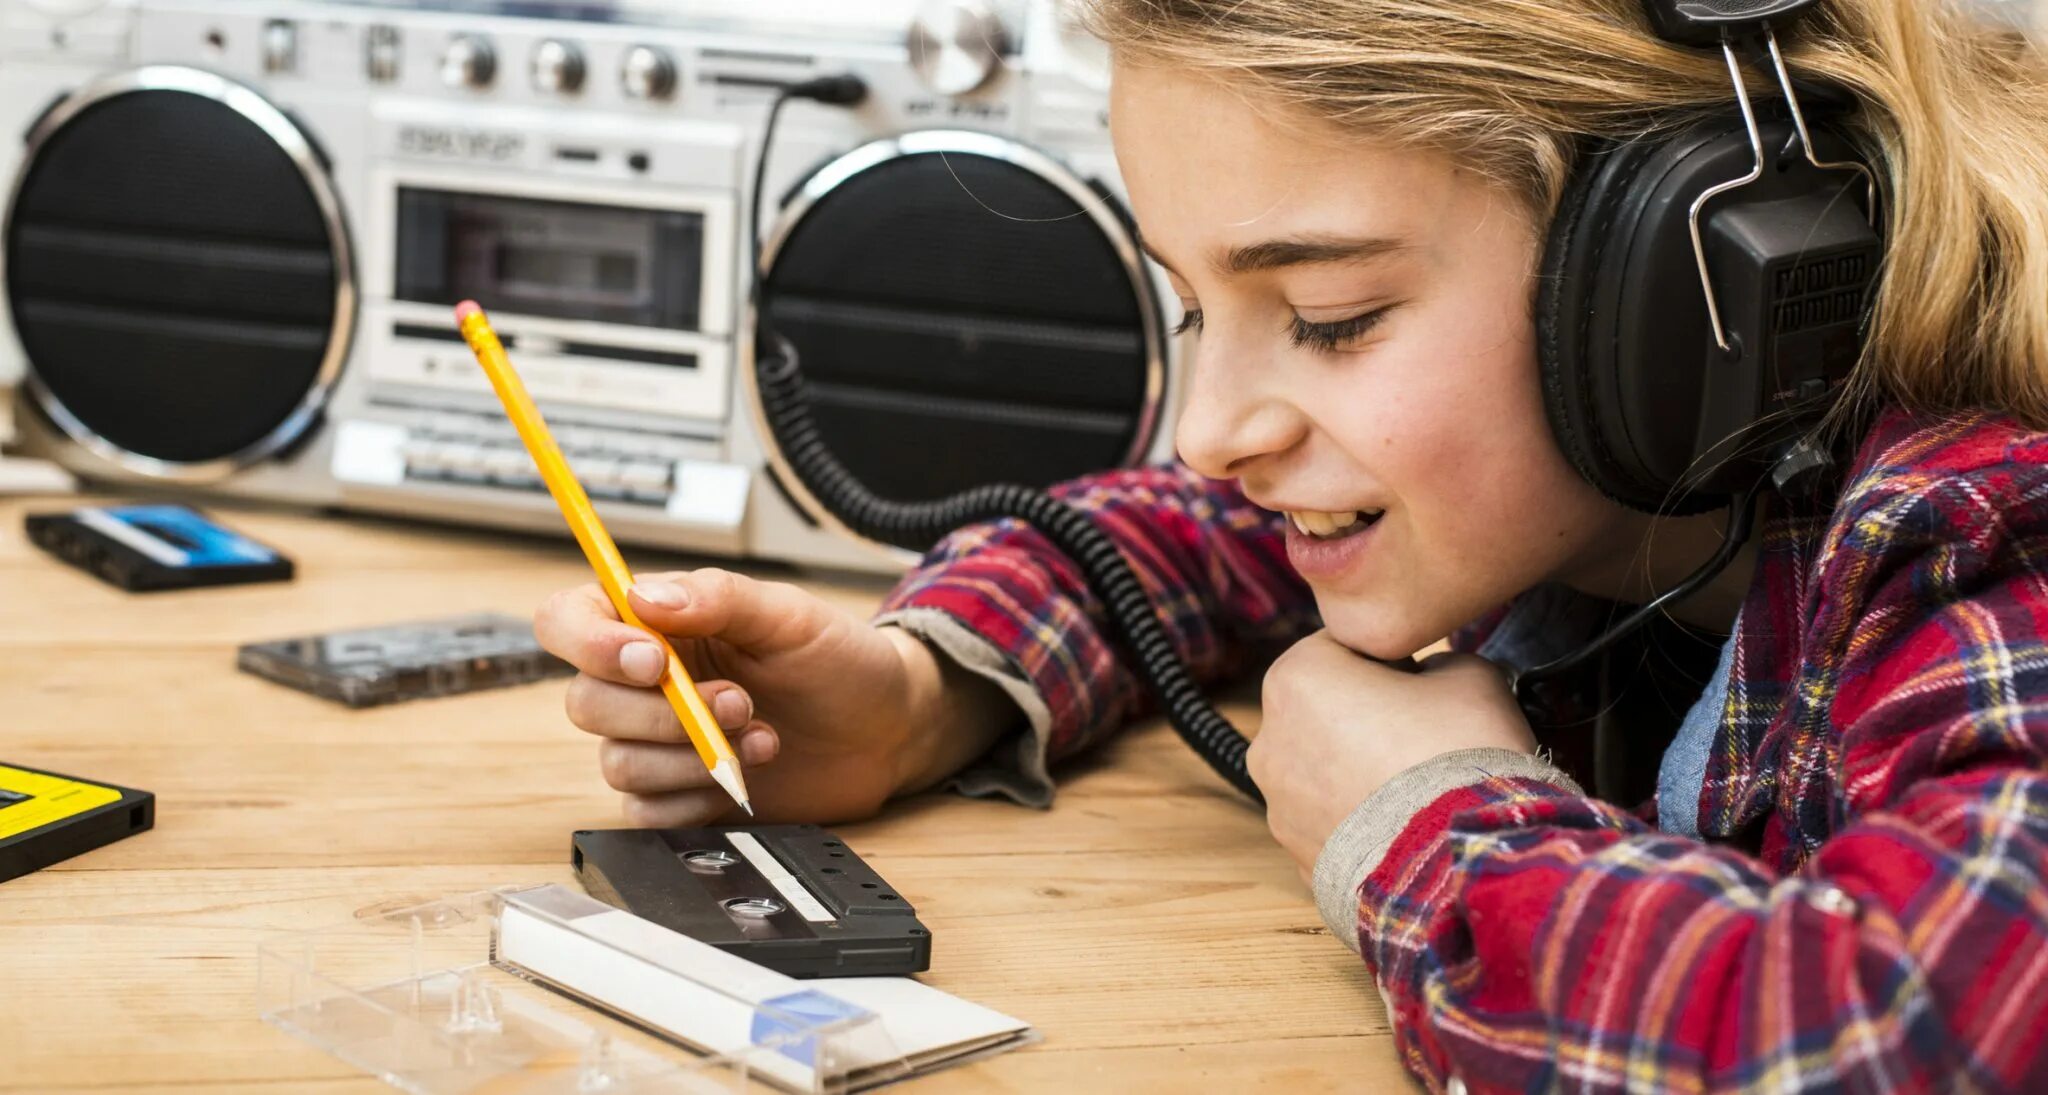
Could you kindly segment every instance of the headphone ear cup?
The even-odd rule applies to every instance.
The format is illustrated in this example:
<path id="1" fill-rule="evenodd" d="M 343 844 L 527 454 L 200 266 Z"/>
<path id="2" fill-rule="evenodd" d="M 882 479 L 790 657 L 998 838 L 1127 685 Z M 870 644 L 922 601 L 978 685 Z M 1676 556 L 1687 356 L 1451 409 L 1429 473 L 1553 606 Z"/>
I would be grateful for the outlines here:
<path id="1" fill-rule="evenodd" d="M 1582 148 L 1546 237 L 1535 312 L 1541 379 L 1546 412 L 1555 440 L 1575 470 L 1607 498 L 1638 511 L 1665 514 L 1697 512 L 1719 503 L 1711 498 L 1697 498 L 1644 474 L 1640 440 L 1628 435 L 1628 419 L 1644 420 L 1643 408 L 1630 405 L 1628 369 L 1649 368 L 1650 362 L 1625 353 L 1620 341 L 1624 308 L 1636 307 L 1619 267 L 1641 231 L 1645 195 L 1637 192 L 1646 168 L 1672 152 L 1667 142 L 1645 140 L 1622 143 L 1598 142 Z"/>
<path id="2" fill-rule="evenodd" d="M 1588 146 L 1580 151 L 1548 230 L 1540 266 L 1535 313 L 1539 365 L 1545 410 L 1553 437 L 1574 470 L 1612 499 L 1614 495 L 1603 484 L 1590 395 L 1585 389 L 1586 370 L 1582 368 L 1584 320 L 1589 318 L 1589 287 L 1578 273 L 1588 268 L 1583 252 L 1596 242 L 1582 239 L 1583 224 L 1601 149 Z"/>

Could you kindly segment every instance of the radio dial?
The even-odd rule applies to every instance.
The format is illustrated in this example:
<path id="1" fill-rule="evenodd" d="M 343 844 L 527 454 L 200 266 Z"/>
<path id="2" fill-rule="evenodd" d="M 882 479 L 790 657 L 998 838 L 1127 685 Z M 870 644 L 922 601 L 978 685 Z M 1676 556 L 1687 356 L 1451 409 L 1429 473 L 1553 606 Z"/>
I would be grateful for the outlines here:
<path id="1" fill-rule="evenodd" d="M 643 45 L 631 48 L 624 59 L 621 78 L 623 90 L 628 98 L 638 100 L 666 99 L 674 93 L 677 81 L 677 73 L 673 60 L 666 52 L 657 48 Z"/>
<path id="2" fill-rule="evenodd" d="M 934 93 L 950 96 L 966 94 L 985 84 L 1000 66 L 1006 38 L 1002 23 L 982 0 L 928 0 L 920 8 L 908 34 L 909 62 L 923 85 Z"/>
<path id="3" fill-rule="evenodd" d="M 544 93 L 571 95 L 579 92 L 584 84 L 586 69 L 581 51 L 574 45 L 558 39 L 551 39 L 541 42 L 533 55 L 532 78 L 535 89 Z"/>
<path id="4" fill-rule="evenodd" d="M 464 35 L 451 41 L 445 52 L 441 67 L 441 76 L 444 84 L 452 88 L 484 89 L 491 85 L 495 77 L 496 64 L 494 52 L 489 42 L 478 36 Z"/>

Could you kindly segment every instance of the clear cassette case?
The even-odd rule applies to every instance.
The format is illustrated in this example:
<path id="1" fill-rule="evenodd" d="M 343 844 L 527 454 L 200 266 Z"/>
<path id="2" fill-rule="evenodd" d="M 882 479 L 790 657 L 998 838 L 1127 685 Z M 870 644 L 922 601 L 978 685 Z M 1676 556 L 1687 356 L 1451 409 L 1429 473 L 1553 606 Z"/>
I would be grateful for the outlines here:
<path id="1" fill-rule="evenodd" d="M 874 1014 L 817 1007 L 814 992 L 762 997 L 732 958 L 661 929 L 640 931 L 606 906 L 562 886 L 475 893 L 271 941 L 259 947 L 259 1007 L 265 1021 L 413 1095 L 636 1095 L 787 1091 L 816 1095 L 854 1091 L 899 1079 L 910 1071 Z"/>

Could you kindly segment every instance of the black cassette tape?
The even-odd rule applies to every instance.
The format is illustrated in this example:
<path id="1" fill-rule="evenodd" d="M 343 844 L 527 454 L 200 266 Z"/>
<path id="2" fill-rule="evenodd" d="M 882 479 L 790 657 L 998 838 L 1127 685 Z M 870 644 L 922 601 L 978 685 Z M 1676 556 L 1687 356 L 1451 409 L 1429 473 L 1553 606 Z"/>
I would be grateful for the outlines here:
<path id="1" fill-rule="evenodd" d="M 25 525 L 30 540 L 45 551 L 116 586 L 134 593 L 292 579 L 294 564 L 276 550 L 217 524 L 197 511 L 181 505 L 128 505 L 109 507 L 85 507 L 70 512 L 28 515 Z"/>
<path id="2" fill-rule="evenodd" d="M 574 674 L 574 668 L 540 648 L 528 620 L 501 614 L 478 614 L 248 644 L 238 649 L 237 666 L 244 671 L 353 707 L 456 694 Z"/>
<path id="3" fill-rule="evenodd" d="M 815 826 L 756 826 L 659 830 L 591 830 L 574 834 L 573 866 L 591 897 L 794 978 L 906 975 L 929 968 L 931 938 L 909 902 L 831 832 Z"/>

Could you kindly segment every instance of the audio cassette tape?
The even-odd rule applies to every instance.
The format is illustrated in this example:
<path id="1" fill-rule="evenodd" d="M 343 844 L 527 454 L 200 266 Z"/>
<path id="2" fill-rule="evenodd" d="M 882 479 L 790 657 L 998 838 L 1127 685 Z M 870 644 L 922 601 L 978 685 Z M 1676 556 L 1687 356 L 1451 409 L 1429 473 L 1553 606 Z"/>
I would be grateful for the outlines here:
<path id="1" fill-rule="evenodd" d="M 809 825 L 653 830 L 586 830 L 574 834 L 572 864 L 589 895 L 667 928 L 795 978 L 908 975 L 929 968 L 931 937 L 910 903 L 830 831 Z"/>
<path id="2" fill-rule="evenodd" d="M 246 644 L 238 650 L 237 666 L 244 671 L 354 708 L 495 688 L 573 674 L 574 668 L 540 648 L 528 620 L 503 614 L 479 613 L 455 617 Z"/>

